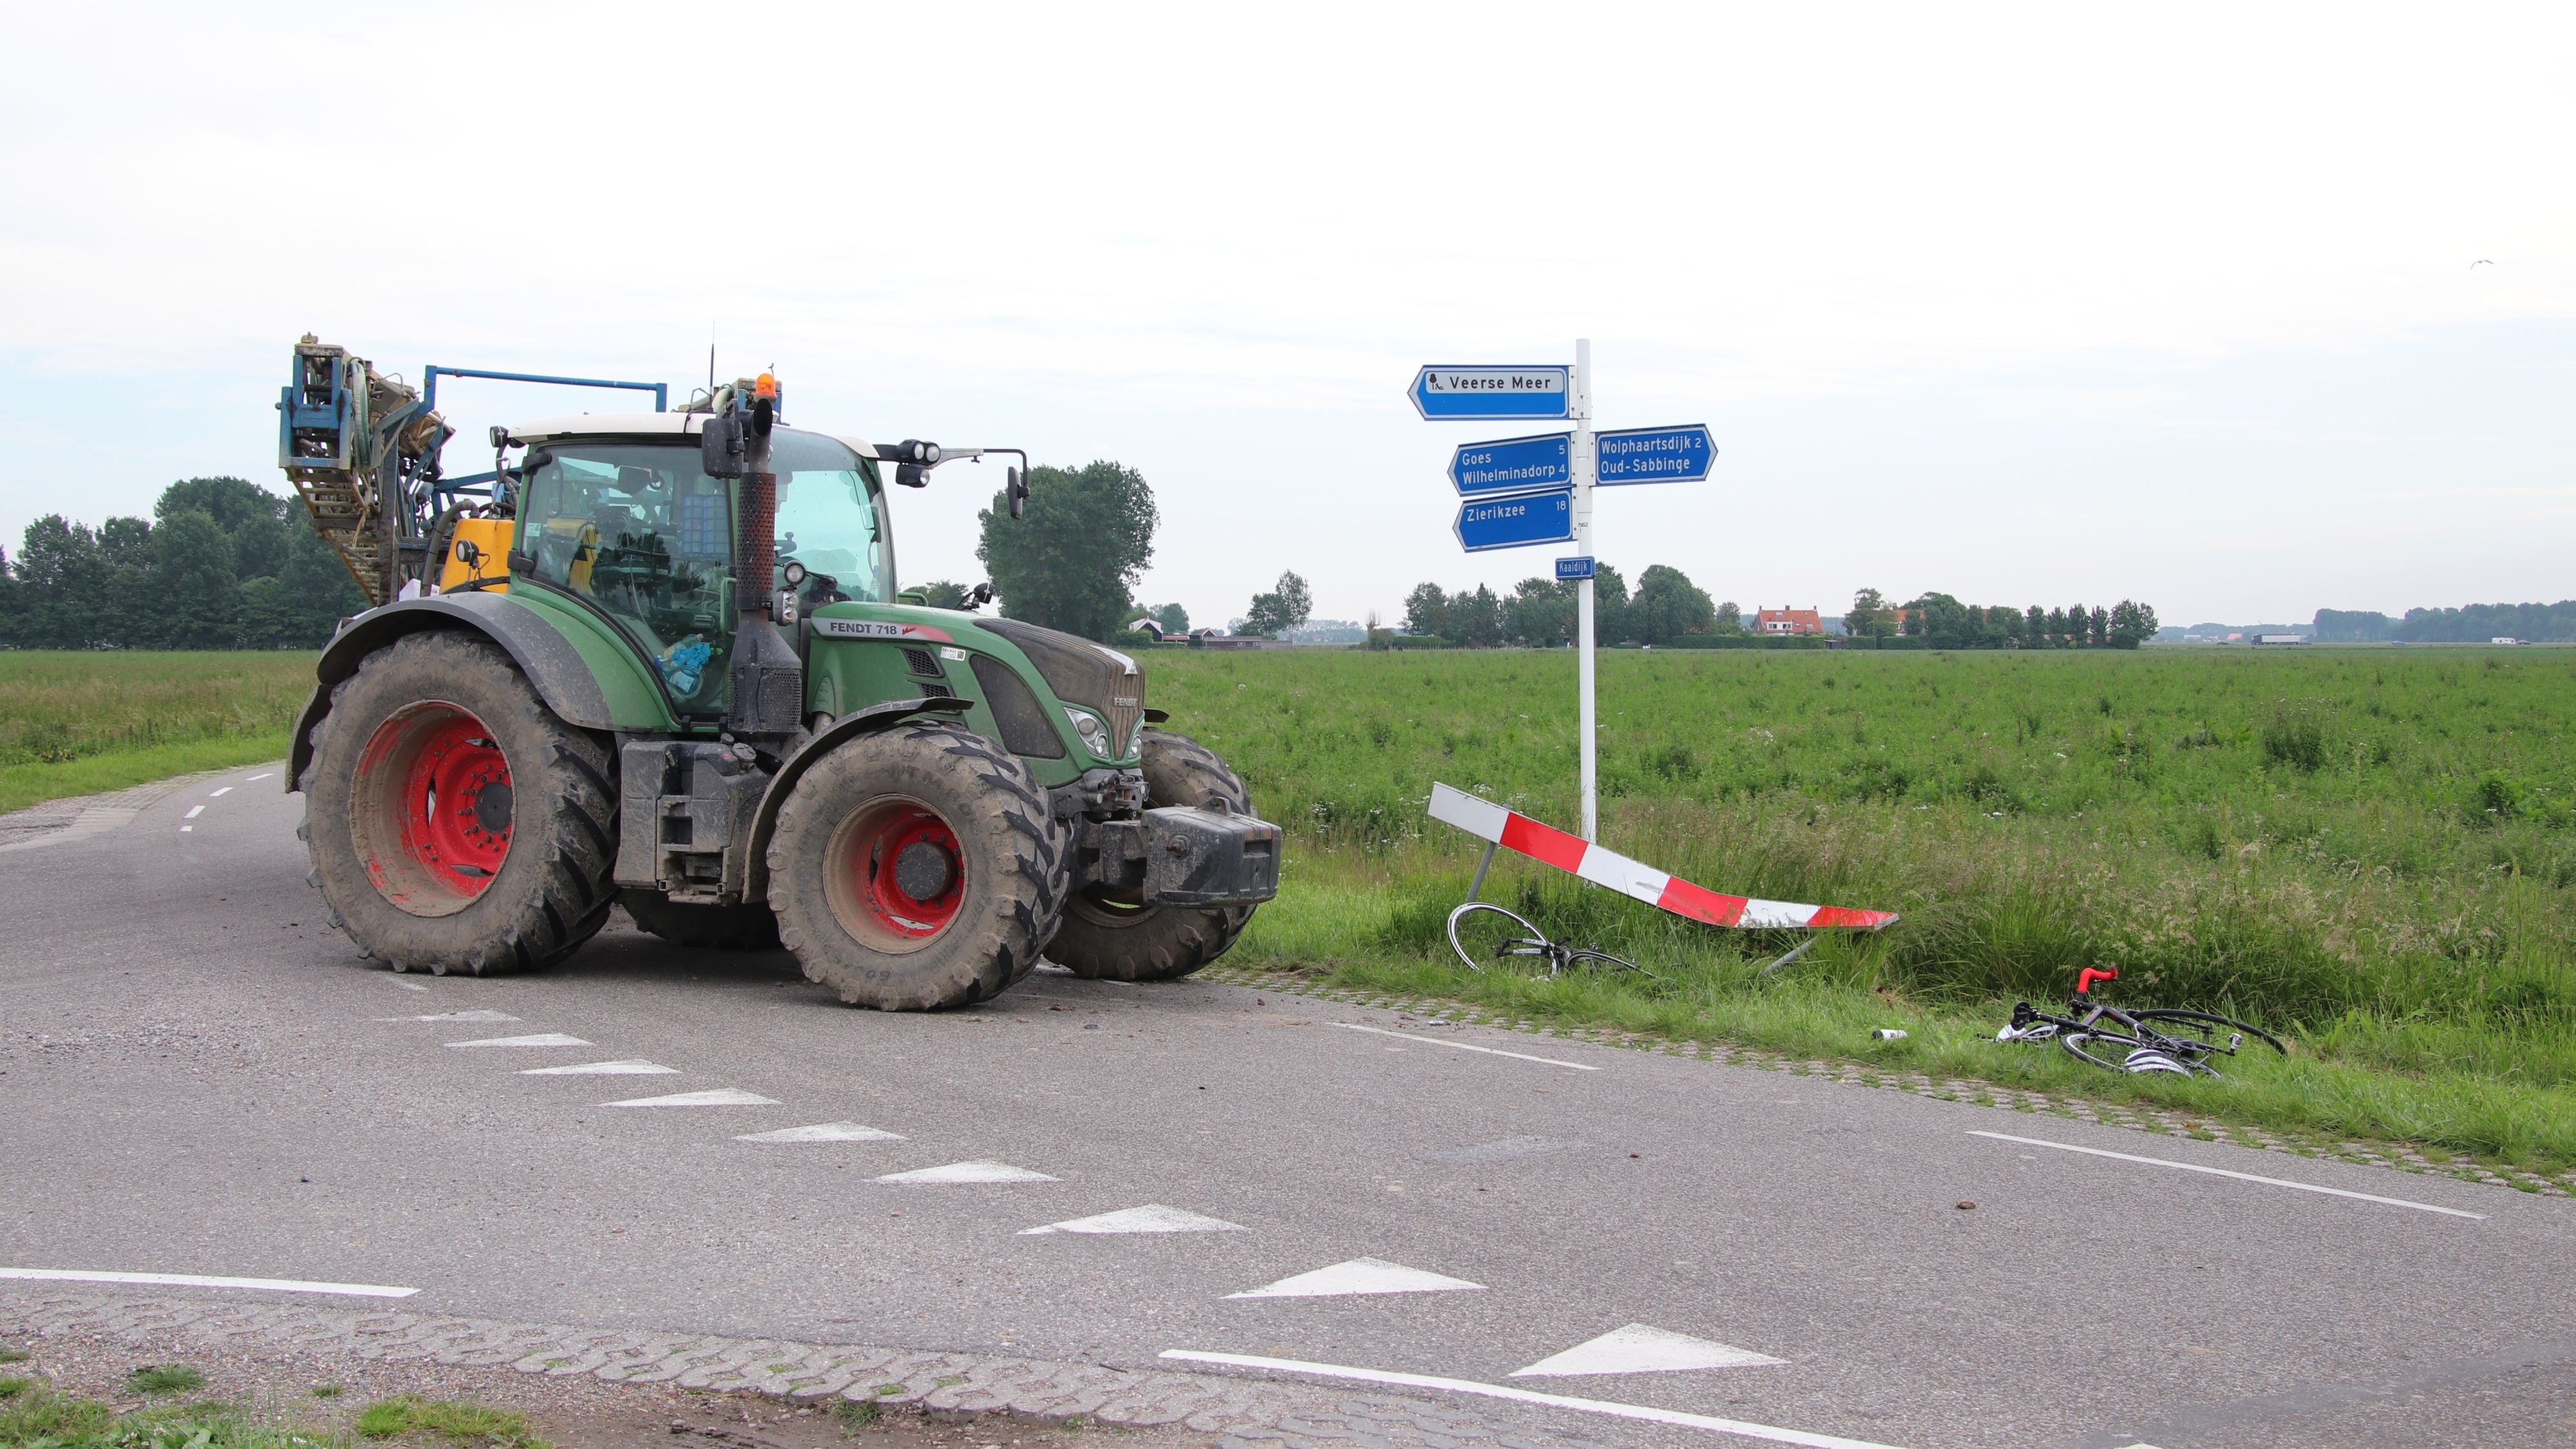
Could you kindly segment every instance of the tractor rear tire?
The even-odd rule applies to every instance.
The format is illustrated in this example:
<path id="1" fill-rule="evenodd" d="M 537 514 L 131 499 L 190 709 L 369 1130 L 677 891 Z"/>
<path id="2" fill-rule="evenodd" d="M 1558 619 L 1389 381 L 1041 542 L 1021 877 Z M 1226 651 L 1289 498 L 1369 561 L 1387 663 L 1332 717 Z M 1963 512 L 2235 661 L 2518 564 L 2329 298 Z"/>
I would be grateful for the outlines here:
<path id="1" fill-rule="evenodd" d="M 1065 897 L 1069 831 L 1051 815 L 1046 794 L 1026 765 L 990 740 L 952 724 L 908 723 L 843 744 L 800 777 L 782 806 L 767 850 L 768 896 L 784 943 L 811 979 L 832 989 L 845 1003 L 883 1010 L 927 1010 L 987 1001 L 1028 975 L 1057 924 Z"/>
<path id="2" fill-rule="evenodd" d="M 1068 901 L 1061 928 L 1044 953 L 1047 959 L 1085 978 L 1133 982 L 1171 980 L 1187 976 L 1223 955 L 1243 932 L 1256 908 L 1250 905 L 1201 908 L 1124 904 L 1096 890 L 1076 894 Z M 1143 737 L 1142 766 L 1147 786 L 1147 808 L 1196 807 L 1219 801 L 1236 814 L 1252 814 L 1248 788 L 1213 752 L 1186 736 L 1149 728 Z"/>
<path id="3" fill-rule="evenodd" d="M 506 652 L 480 637 L 452 632 L 410 634 L 364 658 L 355 674 L 334 687 L 330 710 L 312 731 L 313 759 L 301 781 L 311 882 L 322 891 L 333 921 L 366 954 L 400 971 L 489 975 L 547 966 L 563 958 L 603 927 L 617 896 L 612 881 L 617 799 L 608 744 L 553 715 Z"/>
<path id="4" fill-rule="evenodd" d="M 781 943 L 775 914 L 768 906 L 754 901 L 730 906 L 673 902 L 654 890 L 626 889 L 619 900 L 639 928 L 680 947 L 742 951 L 778 950 Z"/>

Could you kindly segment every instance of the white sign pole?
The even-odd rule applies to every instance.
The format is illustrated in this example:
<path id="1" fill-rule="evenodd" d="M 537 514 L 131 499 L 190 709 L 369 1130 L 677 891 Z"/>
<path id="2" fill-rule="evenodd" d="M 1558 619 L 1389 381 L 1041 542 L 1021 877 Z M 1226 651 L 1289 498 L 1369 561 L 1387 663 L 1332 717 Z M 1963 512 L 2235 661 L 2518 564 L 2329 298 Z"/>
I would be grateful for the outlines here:
<path id="1" fill-rule="evenodd" d="M 1581 805 L 1581 837 L 1589 843 L 1598 839 L 1595 662 L 1595 580 L 1587 576 L 1578 583 L 1578 650 Z M 1578 338 L 1568 413 L 1573 425 L 1570 462 L 1575 555 L 1593 558 L 1592 515 L 1594 487 L 1597 473 L 1590 387 L 1589 340 Z"/>

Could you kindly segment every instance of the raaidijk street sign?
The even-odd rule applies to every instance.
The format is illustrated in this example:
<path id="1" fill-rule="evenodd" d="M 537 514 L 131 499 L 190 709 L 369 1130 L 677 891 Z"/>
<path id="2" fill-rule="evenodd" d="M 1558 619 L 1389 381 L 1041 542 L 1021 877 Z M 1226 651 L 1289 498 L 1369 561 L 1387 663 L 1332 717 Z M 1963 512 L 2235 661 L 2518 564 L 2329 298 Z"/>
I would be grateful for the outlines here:
<path id="1" fill-rule="evenodd" d="M 1569 417 L 1570 369 L 1563 366 L 1502 367 L 1433 365 L 1421 368 L 1408 394 L 1425 420 L 1455 419 L 1560 418 Z"/>
<path id="2" fill-rule="evenodd" d="M 1706 480 L 1715 450 L 1709 429 L 1701 424 L 1674 427 L 1604 431 L 1596 436 L 1597 481 L 1601 486 Z"/>
<path id="3" fill-rule="evenodd" d="M 1568 541 L 1573 537 L 1572 489 L 1566 488 L 1549 492 L 1493 499 L 1472 498 L 1463 503 L 1452 528 L 1464 551 L 1476 552 Z"/>
<path id="4" fill-rule="evenodd" d="M 1454 487 L 1461 496 L 1490 496 L 1568 486 L 1571 482 L 1571 433 L 1561 433 L 1462 445 L 1456 449 L 1448 472 Z"/>

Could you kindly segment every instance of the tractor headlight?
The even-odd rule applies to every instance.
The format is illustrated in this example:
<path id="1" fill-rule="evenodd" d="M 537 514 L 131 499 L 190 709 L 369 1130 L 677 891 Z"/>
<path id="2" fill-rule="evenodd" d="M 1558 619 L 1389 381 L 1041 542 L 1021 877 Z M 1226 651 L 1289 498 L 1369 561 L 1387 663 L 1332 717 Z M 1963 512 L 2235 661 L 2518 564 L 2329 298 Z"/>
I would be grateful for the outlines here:
<path id="1" fill-rule="evenodd" d="M 1096 756 L 1102 758 L 1114 758 L 1108 729 L 1101 719 L 1088 711 L 1067 707 L 1066 712 L 1084 745 Z"/>

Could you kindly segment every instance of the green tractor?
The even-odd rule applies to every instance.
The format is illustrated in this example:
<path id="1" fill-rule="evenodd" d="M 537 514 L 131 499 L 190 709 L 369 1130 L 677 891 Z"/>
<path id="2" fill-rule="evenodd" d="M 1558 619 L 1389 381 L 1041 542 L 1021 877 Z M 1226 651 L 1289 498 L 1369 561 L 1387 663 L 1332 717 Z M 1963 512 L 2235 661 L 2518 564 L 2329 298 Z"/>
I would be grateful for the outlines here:
<path id="1" fill-rule="evenodd" d="M 450 431 L 433 406 L 440 374 L 599 386 L 657 386 L 430 368 L 424 394 L 306 336 L 281 401 L 281 466 L 371 602 L 328 646 L 295 729 L 286 788 L 303 792 L 311 876 L 339 929 L 392 970 L 488 974 L 547 966 L 579 948 L 621 903 L 640 927 L 683 947 L 784 948 L 846 1003 L 927 1010 L 991 999 L 1047 958 L 1081 975 L 1135 982 L 1183 977 L 1224 953 L 1277 887 L 1279 828 L 1256 818 L 1242 780 L 1146 704 L 1144 668 L 1125 652 L 1033 624 L 979 615 L 990 588 L 947 610 L 898 589 L 883 466 L 918 487 L 943 463 L 1015 450 L 886 445 L 786 427 L 771 377 L 714 387 L 674 412 L 570 415 L 492 429 L 493 472 L 451 481 L 437 463 Z M 1018 518 L 1027 483 L 1011 468 L 1005 494 Z"/>

